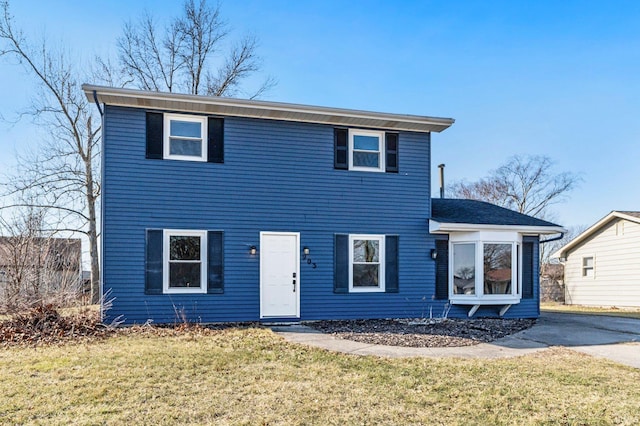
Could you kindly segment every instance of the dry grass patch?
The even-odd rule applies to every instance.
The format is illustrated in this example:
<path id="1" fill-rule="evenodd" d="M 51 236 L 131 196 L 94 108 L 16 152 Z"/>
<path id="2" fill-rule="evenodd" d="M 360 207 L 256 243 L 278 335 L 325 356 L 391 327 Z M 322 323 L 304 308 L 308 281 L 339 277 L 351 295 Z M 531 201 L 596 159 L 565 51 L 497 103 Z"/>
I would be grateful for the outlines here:
<path id="1" fill-rule="evenodd" d="M 390 359 L 344 355 L 287 343 L 267 329 L 249 328 L 206 331 L 195 330 L 121 334 L 108 340 L 54 347 L 8 348 L 0 350 L 0 423 L 23 424 L 323 424 L 640 424 L 640 371 L 557 348 L 526 357 L 495 361 L 458 359 Z"/>
<path id="2" fill-rule="evenodd" d="M 609 308 L 574 305 L 567 305 L 555 303 L 544 303 L 540 305 L 542 311 L 551 312 L 583 314 L 618 316 L 623 317 L 640 319 L 640 309 L 632 308 L 619 308 L 613 307 Z"/>

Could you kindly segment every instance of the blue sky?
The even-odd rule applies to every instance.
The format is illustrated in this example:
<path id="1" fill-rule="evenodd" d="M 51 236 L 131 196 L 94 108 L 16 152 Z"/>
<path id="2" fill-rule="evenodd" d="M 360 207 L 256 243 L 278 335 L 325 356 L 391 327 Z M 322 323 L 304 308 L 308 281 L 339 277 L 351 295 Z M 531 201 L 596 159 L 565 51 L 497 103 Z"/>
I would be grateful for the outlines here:
<path id="1" fill-rule="evenodd" d="M 222 3 L 222 13 L 234 30 L 231 37 L 251 33 L 260 39 L 265 74 L 273 75 L 280 83 L 266 96 L 266 100 L 456 118 L 456 123 L 443 133 L 432 135 L 433 195 L 437 193 L 436 165 L 446 163 L 446 180 L 465 178 L 474 181 L 515 154 L 548 154 L 556 163 L 556 170 L 581 174 L 583 181 L 566 202 L 555 207 L 555 221 L 566 226 L 591 224 L 612 210 L 640 210 L 640 5 L 638 1 L 400 1 L 274 1 L 228 0 Z M 161 21 L 180 12 L 181 1 L 110 1 L 12 0 L 12 9 L 17 21 L 31 38 L 46 35 L 49 42 L 65 44 L 77 60 L 86 63 L 96 54 L 115 54 L 115 42 L 124 22 L 139 16 L 147 8 Z M 29 105 L 33 86 L 20 67 L 2 61 L 0 68 L 0 114 L 10 120 Z M 38 142 L 40 135 L 26 118 L 16 124 L 0 123 L 0 168 L 10 168 L 13 163 L 13 153 Z"/>

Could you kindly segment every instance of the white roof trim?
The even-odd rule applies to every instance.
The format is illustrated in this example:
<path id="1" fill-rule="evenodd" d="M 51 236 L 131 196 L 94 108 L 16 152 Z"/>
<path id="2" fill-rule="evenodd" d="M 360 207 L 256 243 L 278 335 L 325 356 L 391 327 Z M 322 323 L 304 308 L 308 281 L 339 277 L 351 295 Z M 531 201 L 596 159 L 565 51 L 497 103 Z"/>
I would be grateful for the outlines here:
<path id="1" fill-rule="evenodd" d="M 552 258 L 559 258 L 566 257 L 569 251 L 579 245 L 585 240 L 599 230 L 603 226 L 615 218 L 625 219 L 636 223 L 640 223 L 640 218 L 617 211 L 613 211 L 584 231 L 564 246 L 554 253 L 552 254 Z"/>
<path id="2" fill-rule="evenodd" d="M 394 114 L 304 105 L 219 97 L 144 91 L 83 84 L 82 88 L 90 102 L 96 101 L 107 105 L 195 113 L 289 121 L 336 125 L 348 127 L 355 127 L 423 132 L 440 132 L 451 126 L 455 120 L 448 118 L 442 118 L 414 115 Z"/>
<path id="3" fill-rule="evenodd" d="M 463 232 L 486 231 L 490 230 L 497 231 L 512 231 L 528 235 L 546 235 L 567 232 L 564 228 L 557 226 L 535 226 L 513 225 L 478 224 L 458 223 L 444 223 L 429 219 L 429 233 L 436 233 Z"/>

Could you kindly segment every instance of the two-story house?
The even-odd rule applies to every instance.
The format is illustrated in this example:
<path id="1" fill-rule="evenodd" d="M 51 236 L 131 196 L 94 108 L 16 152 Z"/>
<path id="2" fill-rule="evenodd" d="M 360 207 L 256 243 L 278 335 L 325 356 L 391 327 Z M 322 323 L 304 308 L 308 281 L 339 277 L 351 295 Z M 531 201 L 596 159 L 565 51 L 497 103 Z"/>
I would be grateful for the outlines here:
<path id="1" fill-rule="evenodd" d="M 103 113 L 102 286 L 113 302 L 105 320 L 121 316 L 125 323 L 191 321 L 287 321 L 350 318 L 416 317 L 441 312 L 450 304 L 449 316 L 460 317 L 476 315 L 535 317 L 539 314 L 538 236 L 562 231 L 559 226 L 481 202 L 430 198 L 431 133 L 447 129 L 453 119 L 382 113 L 280 103 L 141 91 L 84 85 L 85 94 Z"/>

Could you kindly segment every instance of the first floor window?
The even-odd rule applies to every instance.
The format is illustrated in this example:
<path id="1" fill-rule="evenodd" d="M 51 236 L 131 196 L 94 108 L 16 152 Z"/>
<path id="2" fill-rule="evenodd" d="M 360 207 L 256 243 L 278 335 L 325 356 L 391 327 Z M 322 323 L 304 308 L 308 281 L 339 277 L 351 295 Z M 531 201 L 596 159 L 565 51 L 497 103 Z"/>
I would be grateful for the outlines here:
<path id="1" fill-rule="evenodd" d="M 350 265 L 350 291 L 385 291 L 384 272 L 384 249 L 385 237 L 382 235 L 350 235 L 349 239 L 350 245 L 349 249 Z"/>
<path id="2" fill-rule="evenodd" d="M 593 256 L 588 256 L 590 257 L 583 257 L 582 260 L 582 276 L 585 277 L 593 277 L 594 275 L 594 260 Z"/>
<path id="3" fill-rule="evenodd" d="M 451 265 L 450 270 L 452 286 L 449 291 L 453 298 L 459 300 L 468 299 L 480 299 L 484 297 L 493 298 L 502 296 L 519 297 L 518 279 L 519 245 L 515 242 L 487 242 L 480 240 L 465 242 L 452 242 Z"/>
<path id="4" fill-rule="evenodd" d="M 466 243 L 464 244 L 454 244 L 453 249 L 453 263 L 454 267 L 453 276 L 454 285 L 453 292 L 455 294 L 464 294 L 471 295 L 475 294 L 475 243 Z"/>
<path id="5" fill-rule="evenodd" d="M 512 290 L 512 261 L 513 245 L 500 243 L 488 243 L 484 245 L 483 261 L 484 265 L 484 294 L 511 294 Z"/>
<path id="6" fill-rule="evenodd" d="M 178 230 L 164 230 L 164 275 L 163 279 L 165 292 L 185 293 L 190 292 L 203 293 L 207 291 L 206 280 L 206 260 L 207 246 L 206 231 Z"/>
<path id="7" fill-rule="evenodd" d="M 171 159 L 199 161 L 207 161 L 207 121 L 206 117 L 172 114 L 164 114 L 164 158 Z"/>

